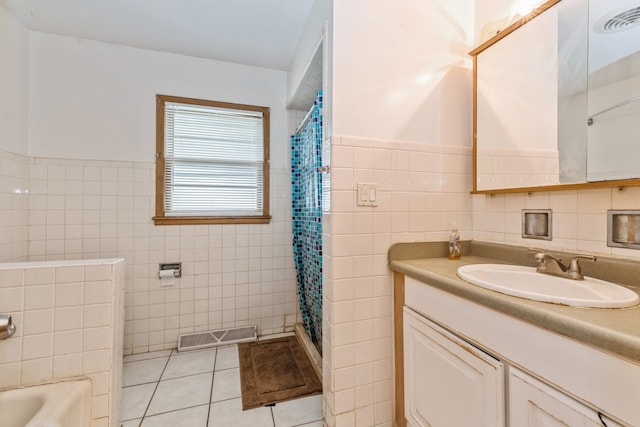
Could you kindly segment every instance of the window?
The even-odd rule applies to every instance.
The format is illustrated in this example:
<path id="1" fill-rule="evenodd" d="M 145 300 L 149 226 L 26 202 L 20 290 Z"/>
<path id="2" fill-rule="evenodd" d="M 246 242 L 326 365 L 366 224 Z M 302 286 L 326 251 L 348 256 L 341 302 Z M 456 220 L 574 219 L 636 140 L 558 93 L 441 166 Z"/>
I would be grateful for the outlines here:
<path id="1" fill-rule="evenodd" d="M 156 209 L 155 224 L 269 223 L 269 108 L 262 107 L 160 95 L 157 95 L 157 112 Z"/>

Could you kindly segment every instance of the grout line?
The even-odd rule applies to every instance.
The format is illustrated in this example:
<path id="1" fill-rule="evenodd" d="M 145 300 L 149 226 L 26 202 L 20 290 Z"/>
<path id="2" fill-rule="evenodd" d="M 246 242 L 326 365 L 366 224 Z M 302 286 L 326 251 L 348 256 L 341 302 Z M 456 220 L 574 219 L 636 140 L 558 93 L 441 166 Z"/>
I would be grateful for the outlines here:
<path id="1" fill-rule="evenodd" d="M 211 385 L 209 399 L 208 404 L 208 408 L 205 427 L 209 427 L 209 420 L 211 412 L 212 399 L 213 395 L 213 386 L 216 376 L 216 372 L 215 368 L 218 361 L 218 349 L 216 348 L 215 350 L 213 368 Z"/>
<path id="2" fill-rule="evenodd" d="M 144 354 L 146 353 L 141 353 L 134 355 L 128 355 L 123 357 L 123 362 L 124 364 L 131 363 L 140 362 L 148 360 L 152 360 L 171 356 L 173 351 L 168 354 L 160 355 L 137 360 L 133 360 L 125 361 L 124 359 L 128 357 L 136 356 L 140 354 Z"/>
<path id="3" fill-rule="evenodd" d="M 209 404 L 205 403 L 205 404 L 196 405 L 179 408 L 164 412 L 147 416 L 141 419 L 141 423 L 145 418 L 150 418 L 163 415 L 172 413 L 183 410 L 196 408 L 204 406 L 210 406 L 210 402 Z M 208 414 L 207 416 L 207 424 L 208 422 Z"/>
<path id="4" fill-rule="evenodd" d="M 163 375 L 173 354 L 173 350 L 167 358 L 167 360 L 164 367 L 161 372 L 160 375 L 153 392 L 141 419 L 140 422 L 140 426 L 143 423 L 151 403 L 156 393 Z"/>
<path id="5" fill-rule="evenodd" d="M 209 371 L 197 373 L 169 379 L 162 379 L 170 361 L 173 356 L 181 354 L 174 350 L 170 354 L 169 356 L 161 356 L 167 359 L 160 375 L 158 381 L 154 381 L 156 384 L 155 388 L 150 398 L 143 415 L 139 420 L 138 427 L 141 426 L 145 418 L 151 417 L 178 411 L 180 410 L 189 409 L 206 405 L 208 408 L 205 427 L 209 426 L 212 405 L 215 403 L 238 399 L 238 397 L 232 397 L 215 402 L 212 402 L 214 381 L 216 377 L 216 372 L 220 372 L 232 369 L 239 369 L 239 367 L 231 367 L 218 371 L 214 370 L 220 361 L 218 358 L 219 353 L 217 348 L 213 356 L 214 358 L 213 371 Z M 147 416 L 147 412 L 154 397 L 161 381 L 165 381 L 197 375 L 208 374 L 206 373 L 212 372 L 211 389 L 210 387 L 209 401 L 205 404 L 190 406 L 182 408 L 177 408 L 173 410 Z M 275 420 L 274 407 L 269 407 L 273 427 L 278 427 Z M 307 423 L 298 425 L 300 427 L 316 422 L 316 421 L 311 421 Z M 230 347 L 235 346 L 237 352 L 237 344 L 228 346 Z M 154 382 L 144 383 L 145 384 L 150 384 Z M 139 386 L 143 384 L 135 384 Z M 322 421 L 322 419 L 316 420 L 318 421 Z"/>
<path id="6" fill-rule="evenodd" d="M 273 426 L 276 427 L 275 417 L 274 414 L 273 409 L 275 406 L 276 405 L 269 407 L 271 415 L 272 423 Z"/>

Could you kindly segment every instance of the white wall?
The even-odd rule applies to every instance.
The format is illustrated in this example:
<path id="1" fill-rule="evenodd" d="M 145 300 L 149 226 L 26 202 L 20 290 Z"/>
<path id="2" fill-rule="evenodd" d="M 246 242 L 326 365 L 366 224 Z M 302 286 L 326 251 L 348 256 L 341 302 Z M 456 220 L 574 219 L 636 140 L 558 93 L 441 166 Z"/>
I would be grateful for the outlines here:
<path id="1" fill-rule="evenodd" d="M 553 9 L 536 18 L 536 20 L 514 32 L 477 56 L 478 77 L 478 139 L 482 141 L 482 148 L 496 148 L 525 152 L 530 149 L 558 151 L 558 67 L 540 67 L 539 64 L 558 64 L 558 9 Z M 522 46 L 531 46 L 526 52 Z M 532 85 L 533 80 L 538 84 Z"/>
<path id="2" fill-rule="evenodd" d="M 454 2 L 439 0 L 405 0 L 398 2 L 356 0 L 334 4 L 333 129 L 333 134 L 360 136 L 392 140 L 471 146 L 471 63 L 468 54 L 473 40 L 474 10 L 472 2 Z"/>
<path id="3" fill-rule="evenodd" d="M 516 3 L 529 1 L 527 0 L 476 0 L 474 33 L 475 37 L 476 45 L 480 44 L 483 29 L 488 29 L 489 27 L 493 29 L 499 28 L 501 29 L 513 19 L 513 13 Z"/>
<path id="4" fill-rule="evenodd" d="M 0 5 L 0 133 L 0 150 L 5 150 L 16 154 L 27 155 L 28 121 L 28 35 L 27 30 Z"/>
<path id="5" fill-rule="evenodd" d="M 295 277 L 291 247 L 290 200 L 288 134 L 286 130 L 286 73 L 252 67 L 27 31 L 0 8 L 0 62 L 0 89 L 19 106 L 6 124 L 13 137 L 0 141 L 0 261 L 121 257 L 126 259 L 126 292 L 125 353 L 129 354 L 176 347 L 178 334 L 256 324 L 261 335 L 281 332 L 295 324 L 297 307 Z M 151 220 L 154 210 L 155 95 L 159 93 L 267 106 L 271 108 L 271 223 L 264 225 L 154 226 Z M 158 262 L 183 262 L 183 276 L 175 286 L 161 287 L 157 278 Z"/>
<path id="6" fill-rule="evenodd" d="M 30 156 L 58 158 L 150 162 L 155 161 L 155 95 L 159 93 L 173 95 L 271 107 L 271 158 L 273 167 L 286 167 L 288 163 L 288 141 L 285 129 L 286 73 L 278 71 L 240 65 L 41 33 L 31 32 L 30 37 L 30 137 L 29 152 Z"/>
<path id="7" fill-rule="evenodd" d="M 447 239 L 451 221 L 457 221 L 463 239 L 471 236 L 471 64 L 467 52 L 472 49 L 474 1 L 452 2 L 444 0 L 406 0 L 391 2 L 380 0 L 354 0 L 334 3 L 333 32 L 332 100 L 333 133 L 331 137 L 331 211 L 323 217 L 324 268 L 323 273 L 323 380 L 325 399 L 325 421 L 328 427 L 387 426 L 392 425 L 394 404 L 393 363 L 392 278 L 387 266 L 387 250 L 393 242 L 423 240 L 434 241 Z M 356 207 L 356 186 L 358 182 L 379 183 L 378 207 Z"/>
<path id="8" fill-rule="evenodd" d="M 632 102 L 621 107 L 614 111 L 595 118 L 593 125 L 588 127 L 587 154 L 587 181 L 593 181 L 634 178 L 638 176 L 638 164 L 637 160 L 640 155 L 640 148 L 637 143 L 637 133 L 640 128 L 637 118 L 640 113 L 640 105 Z M 627 79 L 621 79 L 604 86 L 590 88 L 588 94 L 589 115 L 596 114 L 621 103 L 632 99 L 640 95 L 640 77 L 635 76 Z"/>
<path id="9" fill-rule="evenodd" d="M 287 93 L 289 97 L 293 96 L 301 83 L 307 66 L 318 44 L 322 39 L 325 23 L 331 20 L 332 16 L 332 1 L 328 0 L 315 0 L 304 28 L 299 40 L 288 71 L 287 82 Z"/>
<path id="10" fill-rule="evenodd" d="M 0 6 L 0 262 L 25 260 L 27 256 L 28 226 L 28 203 L 26 191 L 28 187 L 28 159 L 26 155 L 28 151 L 28 31 L 6 11 L 4 7 Z"/>

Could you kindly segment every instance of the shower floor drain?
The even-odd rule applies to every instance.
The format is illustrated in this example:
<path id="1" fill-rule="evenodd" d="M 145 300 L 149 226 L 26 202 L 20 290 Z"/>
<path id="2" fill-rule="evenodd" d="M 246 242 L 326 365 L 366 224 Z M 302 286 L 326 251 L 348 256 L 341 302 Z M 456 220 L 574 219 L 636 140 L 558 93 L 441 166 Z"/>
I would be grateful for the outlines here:
<path id="1" fill-rule="evenodd" d="M 191 334 L 180 335 L 178 339 L 178 351 L 194 350 L 216 346 L 255 341 L 257 338 L 257 326 L 253 326 L 243 327 L 195 333 Z"/>

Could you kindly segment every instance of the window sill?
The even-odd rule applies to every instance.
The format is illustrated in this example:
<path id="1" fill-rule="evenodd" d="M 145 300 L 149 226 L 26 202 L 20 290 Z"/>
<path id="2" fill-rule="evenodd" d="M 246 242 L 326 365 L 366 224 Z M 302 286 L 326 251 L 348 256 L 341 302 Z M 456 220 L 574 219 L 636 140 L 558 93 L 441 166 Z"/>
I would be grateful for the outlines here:
<path id="1" fill-rule="evenodd" d="M 200 224 L 270 224 L 271 216 L 249 216 L 243 217 L 239 216 L 229 217 L 207 217 L 185 216 L 184 217 L 176 216 L 168 217 L 156 216 L 152 218 L 155 225 L 184 225 L 191 224 L 189 225 Z"/>

